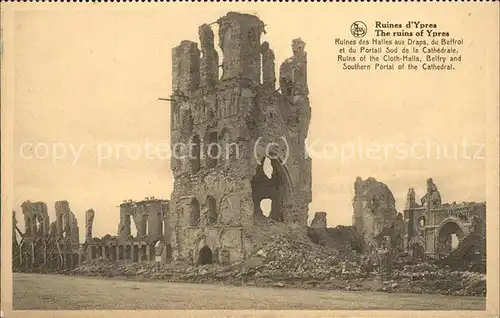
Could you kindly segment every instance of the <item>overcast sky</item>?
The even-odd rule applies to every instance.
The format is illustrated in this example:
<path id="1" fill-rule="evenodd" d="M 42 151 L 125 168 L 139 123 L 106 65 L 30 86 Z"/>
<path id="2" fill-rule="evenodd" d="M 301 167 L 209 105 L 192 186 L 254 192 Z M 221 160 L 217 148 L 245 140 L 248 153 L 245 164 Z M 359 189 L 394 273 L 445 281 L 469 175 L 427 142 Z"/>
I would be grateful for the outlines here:
<path id="1" fill-rule="evenodd" d="M 95 210 L 94 235 L 116 234 L 119 217 L 119 204 L 124 199 L 139 199 L 149 196 L 169 199 L 172 189 L 172 175 L 168 161 L 146 159 L 143 154 L 136 160 L 126 158 L 122 148 L 120 157 L 97 163 L 99 149 L 116 149 L 122 145 L 169 142 L 170 103 L 157 100 L 171 95 L 171 49 L 185 39 L 198 41 L 198 25 L 214 21 L 231 9 L 258 14 L 266 24 L 267 33 L 261 39 L 268 41 L 275 53 L 277 70 L 283 60 L 292 55 L 291 40 L 300 36 L 305 42 L 308 55 L 308 76 L 312 114 L 308 140 L 314 151 L 319 151 L 326 143 L 340 147 L 354 143 L 365 149 L 370 142 L 388 150 L 368 158 L 366 154 L 342 161 L 338 156 L 331 158 L 313 158 L 313 199 L 308 212 L 327 211 L 329 226 L 351 223 L 353 186 L 356 176 L 372 177 L 387 184 L 395 196 L 398 210 L 403 208 L 408 188 L 414 187 L 419 198 L 425 193 L 426 179 L 432 176 L 445 202 L 485 200 L 485 161 L 479 158 L 475 160 L 462 156 L 463 142 L 485 143 L 485 87 L 477 84 L 477 79 L 489 76 L 482 64 L 473 62 L 486 58 L 486 43 L 472 35 L 487 30 L 473 10 L 470 16 L 464 11 L 462 19 L 450 20 L 436 12 L 399 14 L 390 21 L 406 23 L 411 18 L 438 24 L 464 40 L 462 62 L 454 72 L 343 72 L 336 60 L 338 49 L 334 44 L 335 38 L 351 38 L 349 31 L 353 15 L 371 24 L 376 18 L 370 10 L 348 12 L 316 6 L 307 13 L 292 5 L 276 11 L 271 5 L 262 6 L 247 4 L 229 7 L 214 6 L 212 10 L 174 5 L 163 11 L 35 11 L 17 12 L 15 22 L 15 69 L 16 73 L 14 147 L 15 154 L 14 177 L 14 204 L 21 222 L 20 204 L 25 200 L 47 202 L 53 222 L 55 200 L 68 200 L 79 221 L 81 240 L 84 236 L 84 212 L 91 207 Z M 46 159 L 27 159 L 28 151 L 21 155 L 21 149 L 26 143 L 63 144 L 81 151 L 76 163 L 69 147 L 66 157 L 54 162 L 52 156 Z M 397 158 L 393 147 L 398 144 L 408 148 L 413 144 L 432 142 L 429 159 Z M 458 145 L 458 158 L 437 158 L 437 145 L 450 151 Z M 472 156 L 480 146 L 471 145 L 467 156 Z M 391 19 L 389 11 L 380 19 Z"/>

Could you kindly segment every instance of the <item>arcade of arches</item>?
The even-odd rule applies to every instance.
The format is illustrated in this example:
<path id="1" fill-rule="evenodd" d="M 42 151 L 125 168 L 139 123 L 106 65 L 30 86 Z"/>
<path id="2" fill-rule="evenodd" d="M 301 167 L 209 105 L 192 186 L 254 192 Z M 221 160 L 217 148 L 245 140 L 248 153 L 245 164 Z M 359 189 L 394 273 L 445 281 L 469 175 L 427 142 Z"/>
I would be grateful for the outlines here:
<path id="1" fill-rule="evenodd" d="M 164 244 L 158 240 L 155 240 L 148 244 L 143 243 L 139 244 L 100 245 L 94 244 L 90 246 L 90 253 L 89 255 L 90 259 L 99 259 L 101 258 L 115 261 L 120 260 L 130 260 L 134 262 L 149 261 L 154 261 L 156 256 L 162 256 L 163 254 L 167 263 L 172 262 L 172 248 L 170 244 Z"/>

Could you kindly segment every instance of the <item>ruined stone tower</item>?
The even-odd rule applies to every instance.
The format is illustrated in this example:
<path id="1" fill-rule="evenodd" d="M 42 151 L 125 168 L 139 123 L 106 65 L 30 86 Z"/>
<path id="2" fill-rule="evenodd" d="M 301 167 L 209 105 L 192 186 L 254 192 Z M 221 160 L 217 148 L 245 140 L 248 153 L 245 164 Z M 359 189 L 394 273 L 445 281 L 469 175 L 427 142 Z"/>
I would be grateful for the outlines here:
<path id="1" fill-rule="evenodd" d="M 260 43 L 265 24 L 255 16 L 231 12 L 217 21 L 219 27 L 218 44 L 222 51 L 221 77 L 219 74 L 219 57 L 215 48 L 215 36 L 210 26 L 205 24 L 199 27 L 200 50 L 196 42 L 182 41 L 172 52 L 171 140 L 173 153 L 171 163 L 174 179 L 174 188 L 169 207 L 170 229 L 165 231 L 166 244 L 172 247 L 174 260 L 203 264 L 218 261 L 225 263 L 241 260 L 253 245 L 257 220 L 264 218 L 260 205 L 263 199 L 272 199 L 269 217 L 280 222 L 306 225 L 311 194 L 311 161 L 304 151 L 311 113 L 308 96 L 307 77 L 307 57 L 303 40 L 295 39 L 292 43 L 293 56 L 282 63 L 278 81 L 276 77 L 274 55 L 268 42 Z M 264 159 L 271 163 L 273 172 L 268 176 L 264 170 Z M 276 90 L 276 81 L 280 87 Z"/>

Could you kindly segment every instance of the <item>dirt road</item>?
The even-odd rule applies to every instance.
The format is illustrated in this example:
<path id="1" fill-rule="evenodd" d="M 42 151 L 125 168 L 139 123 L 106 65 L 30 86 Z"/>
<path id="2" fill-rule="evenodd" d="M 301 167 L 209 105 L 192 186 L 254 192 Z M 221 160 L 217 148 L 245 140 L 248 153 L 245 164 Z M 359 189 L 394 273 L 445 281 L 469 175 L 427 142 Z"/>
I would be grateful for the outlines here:
<path id="1" fill-rule="evenodd" d="M 435 295 L 383 293 L 377 292 L 358 292 L 306 290 L 275 288 L 242 287 L 205 284 L 173 283 L 154 281 L 141 282 L 111 279 L 67 276 L 14 273 L 14 309 L 64 310 L 77 309 L 196 309 L 256 309 L 279 310 L 304 309 L 343 310 L 371 309 L 440 310 L 485 310 L 485 298 Z"/>

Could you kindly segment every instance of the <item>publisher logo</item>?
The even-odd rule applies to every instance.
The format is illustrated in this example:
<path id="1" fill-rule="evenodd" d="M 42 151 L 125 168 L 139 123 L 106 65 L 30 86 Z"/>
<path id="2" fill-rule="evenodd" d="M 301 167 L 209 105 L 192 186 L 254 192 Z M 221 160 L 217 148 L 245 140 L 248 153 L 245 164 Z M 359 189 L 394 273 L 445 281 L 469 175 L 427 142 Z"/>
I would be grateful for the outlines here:
<path id="1" fill-rule="evenodd" d="M 359 38 L 365 36 L 367 32 L 367 27 L 365 23 L 361 21 L 354 21 L 356 22 L 352 23 L 350 30 L 352 35 Z"/>

